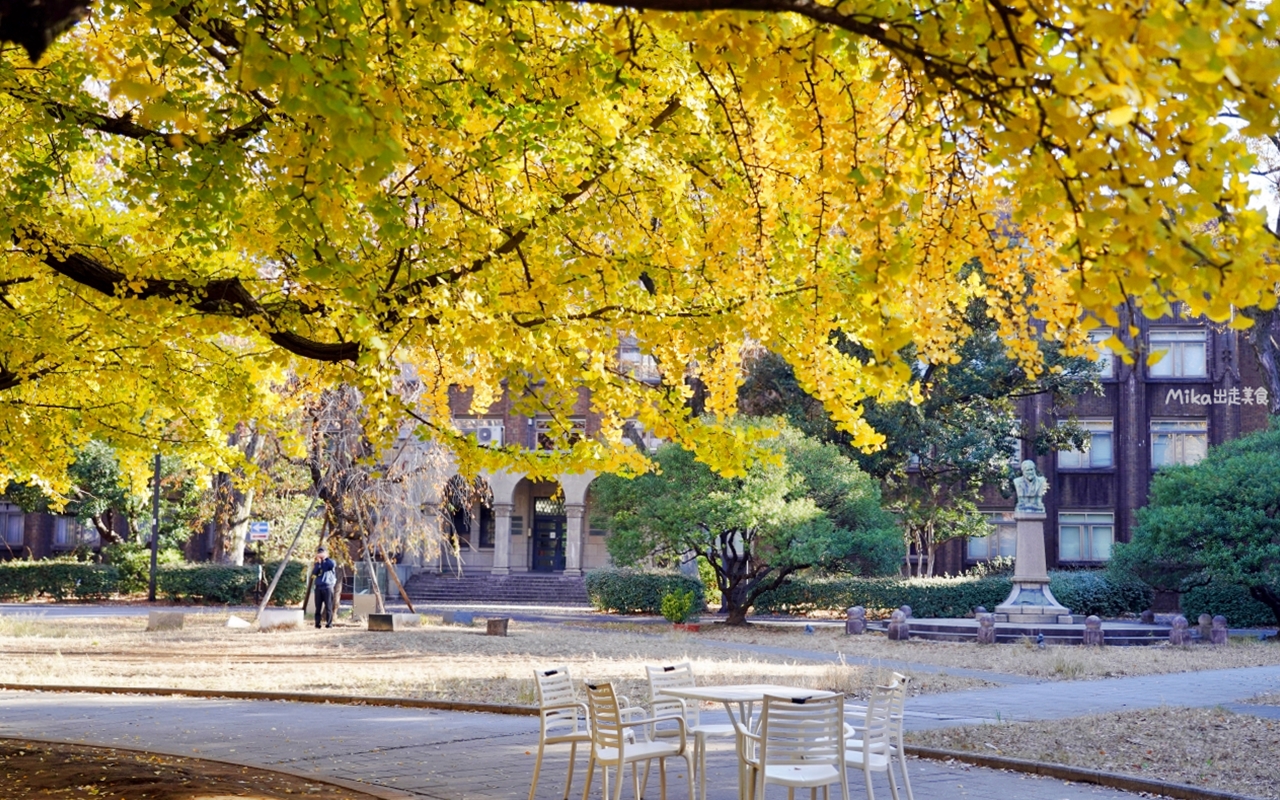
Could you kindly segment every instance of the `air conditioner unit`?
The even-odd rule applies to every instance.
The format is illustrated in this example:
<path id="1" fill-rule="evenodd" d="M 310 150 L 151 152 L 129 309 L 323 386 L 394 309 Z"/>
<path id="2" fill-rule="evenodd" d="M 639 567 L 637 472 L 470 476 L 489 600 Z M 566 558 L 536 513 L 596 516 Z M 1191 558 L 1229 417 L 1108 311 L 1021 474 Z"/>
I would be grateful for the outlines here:
<path id="1" fill-rule="evenodd" d="M 503 443 L 503 436 L 504 428 L 500 425 L 488 425 L 475 428 L 475 435 L 477 443 L 482 446 L 491 447 L 501 447 Z"/>

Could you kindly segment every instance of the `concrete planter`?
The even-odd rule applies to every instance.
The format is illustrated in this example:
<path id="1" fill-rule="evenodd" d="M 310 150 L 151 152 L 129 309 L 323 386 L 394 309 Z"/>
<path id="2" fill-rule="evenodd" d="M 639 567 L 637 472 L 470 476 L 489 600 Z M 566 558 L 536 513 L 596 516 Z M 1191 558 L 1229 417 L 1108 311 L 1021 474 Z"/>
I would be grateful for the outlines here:
<path id="1" fill-rule="evenodd" d="M 303 609 L 267 608 L 262 611 L 258 619 L 258 626 L 259 630 L 293 629 L 301 626 L 304 621 L 304 613 Z"/>

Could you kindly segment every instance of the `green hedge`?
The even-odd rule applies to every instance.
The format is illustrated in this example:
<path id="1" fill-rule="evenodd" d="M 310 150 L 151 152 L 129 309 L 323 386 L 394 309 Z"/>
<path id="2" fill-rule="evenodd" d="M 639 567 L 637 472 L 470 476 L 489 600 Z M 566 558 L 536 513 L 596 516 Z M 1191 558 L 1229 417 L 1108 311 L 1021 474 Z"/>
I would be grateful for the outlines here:
<path id="1" fill-rule="evenodd" d="M 303 602 L 307 587 L 308 570 L 311 564 L 298 561 L 290 561 L 283 574 L 273 594 L 272 605 L 298 605 Z M 280 561 L 274 561 L 265 565 L 263 570 L 264 580 L 263 591 L 270 581 L 279 565 Z"/>
<path id="2" fill-rule="evenodd" d="M 911 606 L 914 617 L 956 618 L 970 615 L 979 604 L 990 610 L 1007 598 L 1012 588 L 1011 578 L 1003 575 L 981 577 L 889 578 L 864 578 L 796 579 L 761 597 L 754 606 L 757 613 L 805 614 L 820 611 L 841 613 L 850 606 L 862 605 L 874 616 L 883 615 L 903 605 Z M 1077 614 L 1113 617 L 1126 613 L 1138 613 L 1151 605 L 1150 589 L 1139 583 L 1113 584 L 1104 574 L 1095 572 L 1055 572 L 1050 574 L 1050 589 L 1058 600 Z"/>
<path id="3" fill-rule="evenodd" d="M 213 564 L 166 565 L 157 570 L 157 592 L 172 600 L 221 604 L 238 604 L 252 601 L 259 588 L 260 569 L 258 565 L 237 566 Z M 296 605 L 302 601 L 306 586 L 306 573 L 303 563 L 291 561 L 273 595 L 273 605 Z M 280 562 L 274 562 L 262 567 L 261 574 L 263 591 Z"/>
<path id="4" fill-rule="evenodd" d="M 1202 613 L 1226 616 L 1229 627 L 1274 627 L 1277 623 L 1275 616 L 1267 606 L 1252 598 L 1244 586 L 1213 583 L 1207 586 L 1192 589 L 1181 596 L 1181 607 L 1184 615 L 1194 625 Z"/>
<path id="5" fill-rule="evenodd" d="M 1126 614 L 1138 614 L 1152 606 L 1152 589 L 1144 583 L 1134 580 L 1119 582 L 1112 579 L 1103 571 L 1050 572 L 1050 590 L 1059 602 L 1071 610 L 1074 615 L 1095 615 L 1105 618 L 1114 618 Z"/>
<path id="6" fill-rule="evenodd" d="M 119 574 L 115 567 L 63 560 L 46 560 L 42 561 L 18 561 L 0 562 L 0 599 L 28 600 L 39 596 L 47 596 L 59 601 L 72 597 L 80 599 L 99 599 L 116 593 L 119 585 Z"/>
<path id="7" fill-rule="evenodd" d="M 597 610 L 621 613 L 661 614 L 662 598 L 670 592 L 693 592 L 695 613 L 705 607 L 704 588 L 700 580 L 679 573 L 665 572 L 661 573 L 626 570 L 599 570 L 588 572 L 585 579 L 586 589 L 591 603 Z"/>

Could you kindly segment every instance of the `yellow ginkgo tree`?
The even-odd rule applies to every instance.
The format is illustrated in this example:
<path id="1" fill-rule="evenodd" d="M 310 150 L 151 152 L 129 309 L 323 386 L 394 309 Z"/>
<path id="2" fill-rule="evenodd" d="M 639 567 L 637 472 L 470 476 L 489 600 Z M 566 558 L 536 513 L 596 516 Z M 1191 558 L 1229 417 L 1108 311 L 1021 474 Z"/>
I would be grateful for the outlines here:
<path id="1" fill-rule="evenodd" d="M 0 53 L 0 360 L 4 469 L 21 475 L 58 462 L 64 441 L 90 435 L 132 436 L 156 430 L 192 445 L 216 444 L 228 426 L 271 407 L 271 383 L 299 377 L 352 384 L 387 425 L 411 410 L 429 432 L 461 447 L 466 464 L 505 464 L 540 473 L 567 468 L 644 469 L 643 457 L 623 445 L 623 423 L 633 419 L 732 473 L 755 434 L 687 415 L 688 378 L 701 380 L 713 421 L 733 413 L 744 345 L 778 352 L 860 446 L 879 442 L 858 411 L 866 397 L 902 398 L 911 372 L 898 353 L 910 341 L 925 360 L 945 363 L 964 334 L 963 308 L 982 295 L 1014 357 L 1037 369 L 1034 327 L 1070 339 L 1090 316 L 1115 327 L 1119 306 L 1158 316 L 1175 299 L 1216 320 L 1232 319 L 1233 307 L 1275 304 L 1277 236 L 1250 204 L 1248 151 L 1226 132 L 1276 133 L 1280 3 L 1149 0 L 1105 4 L 771 0 L 629 0 L 619 3 L 197 0 L 105 0 L 33 63 L 17 45 Z M 469 447 L 448 422 L 449 387 L 470 388 L 477 411 L 505 389 L 523 412 L 561 419 L 584 392 L 605 418 L 601 435 L 548 454 Z M 656 362 L 662 381 L 642 381 L 618 355 L 623 336 Z M 415 408 L 402 408 L 404 364 L 413 365 Z M 860 346 L 837 350 L 836 330 Z"/>

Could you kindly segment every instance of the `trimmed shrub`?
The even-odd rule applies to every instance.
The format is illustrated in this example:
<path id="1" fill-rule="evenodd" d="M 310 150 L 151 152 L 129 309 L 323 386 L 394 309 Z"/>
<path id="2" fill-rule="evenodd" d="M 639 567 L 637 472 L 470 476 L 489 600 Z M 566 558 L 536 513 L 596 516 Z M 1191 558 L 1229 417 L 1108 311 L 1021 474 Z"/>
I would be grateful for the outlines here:
<path id="1" fill-rule="evenodd" d="M 25 600 L 41 596 L 47 596 L 59 601 L 72 597 L 84 599 L 106 597 L 117 592 L 119 584 L 119 572 L 113 567 L 66 560 L 47 560 L 43 561 L 20 561 L 0 562 L 0 598 Z"/>
<path id="2" fill-rule="evenodd" d="M 1050 590 L 1058 601 L 1071 610 L 1074 615 L 1095 615 L 1105 618 L 1113 618 L 1129 613 L 1139 613 L 1152 605 L 1152 588 L 1137 580 L 1117 581 L 1101 571 L 1056 571 L 1050 573 Z"/>
<path id="3" fill-rule="evenodd" d="M 124 594 L 142 594 L 148 592 L 150 580 L 150 549 L 145 545 L 133 541 L 113 544 L 103 549 L 104 561 L 118 568 L 120 579 L 119 593 Z M 157 554 L 157 571 L 164 567 L 182 565 L 184 561 L 181 551 L 174 549 L 160 549 Z"/>
<path id="4" fill-rule="evenodd" d="M 1270 608 L 1251 597 L 1245 587 L 1234 584 L 1211 583 L 1210 585 L 1193 589 L 1181 595 L 1181 607 L 1185 616 L 1193 625 L 1201 613 L 1226 616 L 1230 627 L 1275 627 L 1276 619 Z"/>
<path id="5" fill-rule="evenodd" d="M 805 614 L 819 611 L 841 613 L 850 606 L 863 605 L 871 616 L 884 616 L 903 605 L 910 606 L 915 617 L 955 618 L 969 616 L 979 604 L 990 610 L 1007 598 L 1012 588 L 1011 577 L 1003 575 L 953 577 L 864 579 L 860 578 L 795 579 L 760 598 L 754 607 L 757 613 Z M 1124 613 L 1137 613 L 1151 605 L 1150 589 L 1141 583 L 1114 584 L 1099 572 L 1056 572 L 1050 575 L 1050 589 L 1056 598 L 1075 613 L 1114 617 Z"/>
<path id="6" fill-rule="evenodd" d="M 297 605 L 302 603 L 307 589 L 308 568 L 309 564 L 291 559 L 273 593 L 271 604 L 276 606 Z M 262 591 L 266 588 L 279 565 L 280 561 L 274 561 L 264 565 Z"/>
<path id="7" fill-rule="evenodd" d="M 883 617 L 903 605 L 910 605 L 915 617 L 962 617 L 972 613 L 974 607 L 982 605 L 990 609 L 1007 597 L 1013 584 L 1005 577 L 976 578 L 972 577 L 898 578 L 851 578 L 793 579 L 779 588 L 760 597 L 755 606 L 756 613 L 804 614 L 820 611 L 842 613 L 848 606 L 863 605 L 871 617 Z"/>
<path id="8" fill-rule="evenodd" d="M 701 580 L 673 572 L 648 572 L 606 569 L 588 572 L 585 578 L 585 586 L 591 603 L 597 610 L 621 613 L 660 614 L 664 595 L 681 592 L 693 592 L 693 610 L 696 612 L 706 607 Z"/>
<path id="9" fill-rule="evenodd" d="M 217 604 L 243 603 L 252 596 L 259 583 L 259 569 L 258 565 L 240 566 L 213 564 L 186 564 L 182 565 L 167 565 L 157 571 L 157 591 L 169 599 L 191 602 L 201 601 Z"/>

